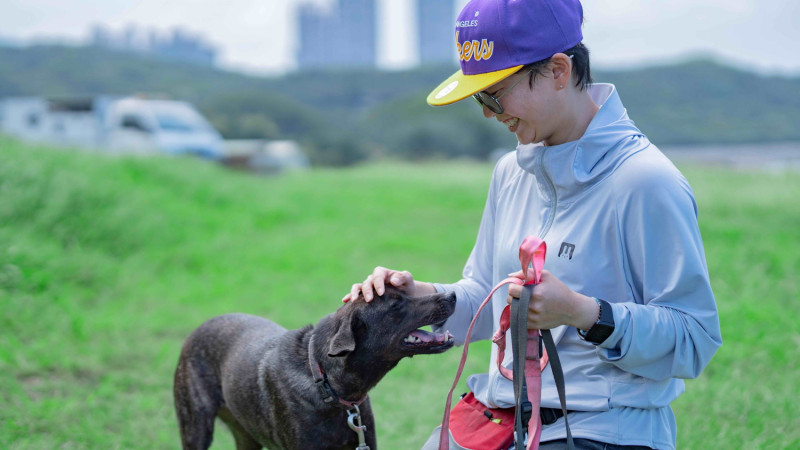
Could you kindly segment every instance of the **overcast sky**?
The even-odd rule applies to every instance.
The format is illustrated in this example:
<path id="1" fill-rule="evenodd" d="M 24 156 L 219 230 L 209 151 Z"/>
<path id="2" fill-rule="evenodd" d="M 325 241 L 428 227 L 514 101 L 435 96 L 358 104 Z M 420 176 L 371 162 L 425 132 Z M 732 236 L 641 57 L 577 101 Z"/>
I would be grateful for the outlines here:
<path id="1" fill-rule="evenodd" d="M 594 65 L 604 68 L 626 67 L 682 58 L 687 54 L 712 53 L 734 65 L 748 67 L 763 73 L 800 74 L 800 0 L 584 0 L 584 41 L 592 52 Z M 256 73 L 277 73 L 294 68 L 294 52 L 297 45 L 294 6 L 309 2 L 325 4 L 333 0 L 232 0 L 218 1 L 178 0 L 0 0 L 0 40 L 21 40 L 25 42 L 33 38 L 67 38 L 74 41 L 86 39 L 93 24 L 102 24 L 116 32 L 131 24 L 164 32 L 178 26 L 201 35 L 219 49 L 219 63 L 224 67 Z M 385 68 L 402 68 L 412 66 L 416 62 L 413 14 L 414 0 L 377 0 L 380 25 L 378 44 L 379 64 Z M 459 10 L 467 0 L 455 0 Z"/>

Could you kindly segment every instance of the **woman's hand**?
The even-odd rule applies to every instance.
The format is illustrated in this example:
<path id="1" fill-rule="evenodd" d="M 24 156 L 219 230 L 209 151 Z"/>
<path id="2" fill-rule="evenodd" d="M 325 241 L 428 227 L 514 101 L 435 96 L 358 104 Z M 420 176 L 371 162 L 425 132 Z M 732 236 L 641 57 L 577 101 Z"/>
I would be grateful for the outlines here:
<path id="1" fill-rule="evenodd" d="M 528 318 L 528 329 L 551 329 L 561 325 L 570 325 L 586 331 L 597 321 L 599 314 L 599 305 L 591 298 L 573 291 L 549 271 L 543 269 L 540 283 L 534 286 L 529 305 Z M 510 283 L 507 300 L 510 305 L 512 298 L 519 298 L 522 290 L 522 286 Z M 525 281 L 524 274 L 520 271 L 509 275 Z"/>
<path id="2" fill-rule="evenodd" d="M 411 273 L 407 271 L 398 271 L 379 266 L 361 283 L 353 284 L 350 293 L 344 296 L 342 301 L 346 302 L 357 299 L 362 292 L 366 302 L 370 302 L 374 297 L 374 293 L 380 296 L 384 294 L 387 280 L 393 286 L 407 291 L 412 295 L 418 295 L 416 287 L 421 284 L 428 284 L 415 282 Z"/>

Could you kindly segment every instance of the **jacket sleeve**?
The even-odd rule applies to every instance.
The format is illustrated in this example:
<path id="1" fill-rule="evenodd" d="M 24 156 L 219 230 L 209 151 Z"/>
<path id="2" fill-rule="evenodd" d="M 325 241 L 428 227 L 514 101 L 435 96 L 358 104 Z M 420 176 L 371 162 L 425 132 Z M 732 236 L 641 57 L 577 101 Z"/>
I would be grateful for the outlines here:
<path id="1" fill-rule="evenodd" d="M 438 292 L 455 292 L 457 300 L 455 311 L 447 321 L 440 327 L 434 327 L 434 331 L 449 330 L 459 346 L 464 344 L 469 326 L 479 307 L 493 287 L 493 237 L 495 229 L 495 202 L 500 182 L 503 160 L 495 167 L 475 244 L 462 272 L 462 279 L 452 284 L 443 284 L 433 283 Z M 488 304 L 479 317 L 472 332 L 471 341 L 490 339 L 493 333 L 492 304 Z"/>
<path id="2" fill-rule="evenodd" d="M 664 161 L 670 170 L 649 170 L 645 166 L 618 185 L 617 198 L 618 230 L 625 258 L 627 277 L 635 302 L 612 304 L 616 329 L 598 349 L 601 358 L 630 373 L 656 380 L 671 378 L 695 378 L 700 374 L 722 343 L 717 308 L 710 284 L 701 237 L 698 226 L 696 204 L 689 184 L 671 164 Z"/>

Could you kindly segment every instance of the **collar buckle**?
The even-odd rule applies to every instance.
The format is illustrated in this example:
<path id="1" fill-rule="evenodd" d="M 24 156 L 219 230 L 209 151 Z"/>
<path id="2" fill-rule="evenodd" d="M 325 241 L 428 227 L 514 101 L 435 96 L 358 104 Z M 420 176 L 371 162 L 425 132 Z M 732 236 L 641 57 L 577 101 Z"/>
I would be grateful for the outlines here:
<path id="1" fill-rule="evenodd" d="M 318 391 L 320 395 L 325 403 L 330 403 L 336 401 L 337 397 L 329 383 L 326 374 L 325 376 L 324 372 L 322 378 L 315 380 L 315 384 Z"/>

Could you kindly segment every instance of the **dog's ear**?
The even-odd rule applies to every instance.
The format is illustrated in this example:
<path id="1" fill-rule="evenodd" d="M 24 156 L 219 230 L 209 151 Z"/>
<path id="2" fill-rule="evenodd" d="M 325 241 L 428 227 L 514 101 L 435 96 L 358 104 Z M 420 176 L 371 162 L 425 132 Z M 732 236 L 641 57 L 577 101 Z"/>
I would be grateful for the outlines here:
<path id="1" fill-rule="evenodd" d="M 347 316 L 347 318 L 339 323 L 339 328 L 329 343 L 328 356 L 333 357 L 339 357 L 344 356 L 353 351 L 356 345 L 354 331 L 354 320 L 353 316 Z"/>

